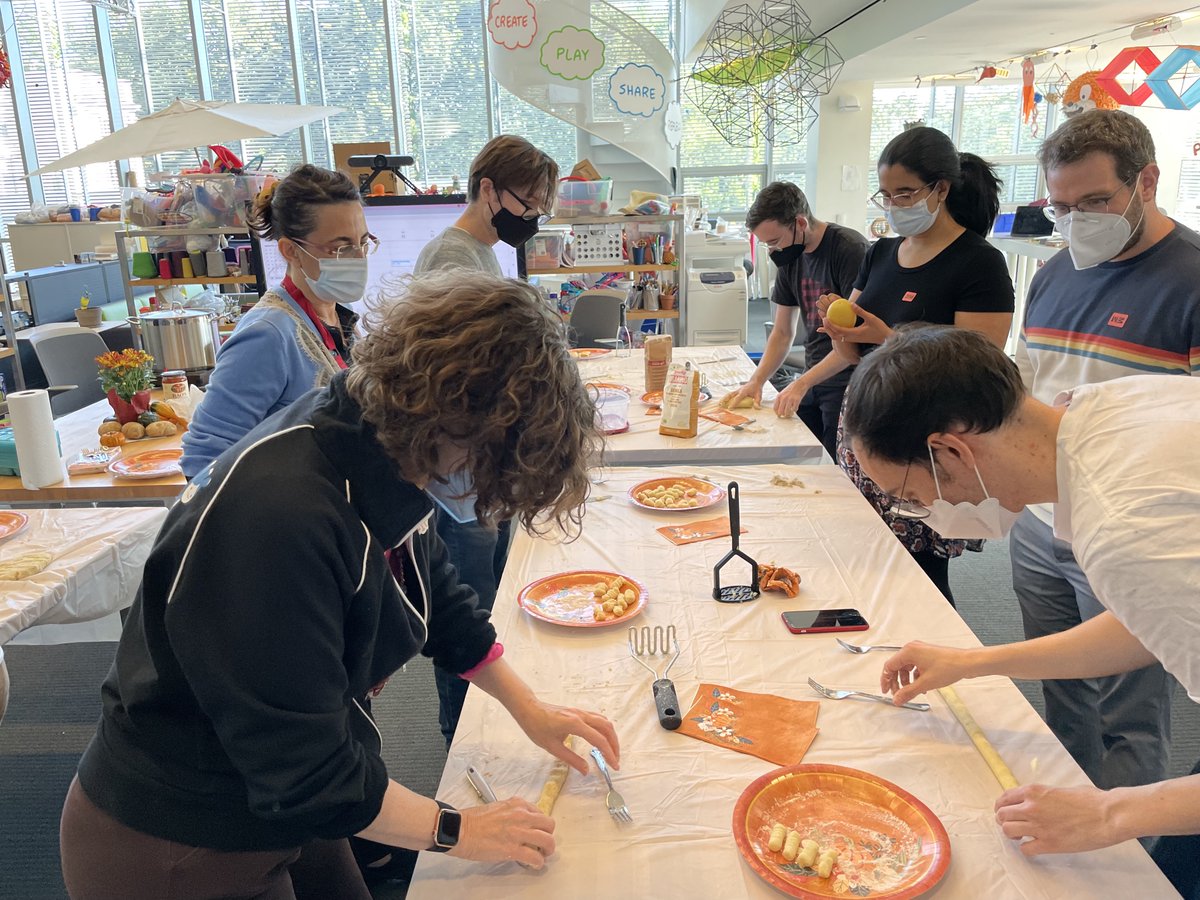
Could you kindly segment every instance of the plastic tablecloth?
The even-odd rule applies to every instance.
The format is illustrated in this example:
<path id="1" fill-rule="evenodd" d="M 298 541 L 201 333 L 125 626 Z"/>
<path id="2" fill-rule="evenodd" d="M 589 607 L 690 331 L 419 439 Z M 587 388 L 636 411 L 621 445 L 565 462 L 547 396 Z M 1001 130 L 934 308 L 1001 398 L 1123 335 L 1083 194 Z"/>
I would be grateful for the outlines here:
<path id="1" fill-rule="evenodd" d="M 755 421 L 739 431 L 701 417 L 696 439 L 684 439 L 659 435 L 659 415 L 646 415 L 647 406 L 640 399 L 645 392 L 644 351 L 635 349 L 629 357 L 618 358 L 615 353 L 579 361 L 580 372 L 586 381 L 617 383 L 632 388 L 629 431 L 606 437 L 605 464 L 621 466 L 687 464 L 819 463 L 824 451 L 817 437 L 796 417 L 778 418 L 771 407 L 777 393 L 768 383 L 763 390 L 763 409 L 737 410 Z M 749 380 L 756 367 L 740 346 L 675 347 L 671 361 L 690 360 L 700 369 L 715 400 Z"/>
<path id="2" fill-rule="evenodd" d="M 752 871 L 739 854 L 730 829 L 736 800 L 750 782 L 775 767 L 764 761 L 663 730 L 657 723 L 648 674 L 627 653 L 627 627 L 571 628 L 534 620 L 514 600 L 523 584 L 557 572 L 599 566 L 641 579 L 650 599 L 632 625 L 676 624 L 683 653 L 670 673 L 685 711 L 701 681 L 804 700 L 818 699 L 805 683 L 808 675 L 828 686 L 876 691 L 884 652 L 856 656 L 838 648 L 833 635 L 791 635 L 779 620 L 782 610 L 857 606 L 870 623 L 870 630 L 847 636 L 862 643 L 900 643 L 916 638 L 958 646 L 979 646 L 972 632 L 929 582 L 848 480 L 833 466 L 772 465 L 700 470 L 722 484 L 736 478 L 742 490 L 743 549 L 758 560 L 791 567 L 803 577 L 798 599 L 771 592 L 741 606 L 712 601 L 712 567 L 730 547 L 726 538 L 676 548 L 653 530 L 665 522 L 711 517 L 712 509 L 682 516 L 633 508 L 624 494 L 635 482 L 664 474 L 661 469 L 614 469 L 588 506 L 582 538 L 569 544 L 517 535 L 495 605 L 495 620 L 508 659 L 545 700 L 597 709 L 614 720 L 622 743 L 622 769 L 614 776 L 635 821 L 619 826 L 606 814 L 602 779 L 571 772 L 555 810 L 557 853 L 539 874 L 508 864 L 486 864 L 422 853 L 408 897 L 412 900 L 470 897 L 538 899 L 647 897 L 669 900 L 781 897 Z M 900 786 L 928 805 L 950 833 L 952 862 L 934 897 L 1057 900 L 1067 897 L 1177 897 L 1137 841 L 1089 853 L 1026 859 L 995 825 L 992 806 L 1002 789 L 936 691 L 926 714 L 863 701 L 820 701 L 819 734 L 803 761 L 864 769 Z M 529 742 L 499 703 L 475 687 L 470 689 L 437 796 L 461 808 L 478 802 L 464 777 L 468 764 L 480 767 L 498 794 L 536 800 L 552 760 Z M 1084 785 L 1087 779 L 1009 679 L 987 678 L 960 683 L 959 694 L 1021 783 Z M 803 486 L 779 487 L 770 482 L 774 474 L 803 479 Z"/>
<path id="3" fill-rule="evenodd" d="M 0 544 L 0 562 L 42 549 L 54 557 L 43 572 L 21 581 L 0 581 L 0 646 L 22 631 L 35 625 L 76 623 L 95 620 L 131 605 L 141 580 L 142 568 L 168 510 L 162 508 L 130 507 L 122 508 L 23 509 L 30 521 L 25 529 Z"/>

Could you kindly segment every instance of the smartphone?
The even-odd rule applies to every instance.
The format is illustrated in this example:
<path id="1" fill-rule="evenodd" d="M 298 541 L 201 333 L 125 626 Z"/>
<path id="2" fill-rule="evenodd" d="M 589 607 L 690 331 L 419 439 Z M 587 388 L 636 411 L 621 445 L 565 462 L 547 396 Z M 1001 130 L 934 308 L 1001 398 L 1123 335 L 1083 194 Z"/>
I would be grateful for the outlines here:
<path id="1" fill-rule="evenodd" d="M 857 609 L 849 608 L 787 611 L 782 613 L 783 622 L 790 632 L 797 634 L 820 633 L 867 630 L 869 626 L 866 620 Z"/>

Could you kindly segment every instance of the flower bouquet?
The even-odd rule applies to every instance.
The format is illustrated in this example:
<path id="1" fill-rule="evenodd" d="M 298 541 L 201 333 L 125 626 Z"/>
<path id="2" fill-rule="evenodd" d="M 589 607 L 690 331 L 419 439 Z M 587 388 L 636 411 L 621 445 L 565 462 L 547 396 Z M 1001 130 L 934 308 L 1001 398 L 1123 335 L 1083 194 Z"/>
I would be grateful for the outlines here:
<path id="1" fill-rule="evenodd" d="M 99 368 L 99 380 L 117 419 L 122 424 L 137 421 L 138 417 L 149 409 L 151 401 L 151 388 L 153 381 L 153 357 L 144 351 L 132 349 L 109 351 L 95 358 Z"/>

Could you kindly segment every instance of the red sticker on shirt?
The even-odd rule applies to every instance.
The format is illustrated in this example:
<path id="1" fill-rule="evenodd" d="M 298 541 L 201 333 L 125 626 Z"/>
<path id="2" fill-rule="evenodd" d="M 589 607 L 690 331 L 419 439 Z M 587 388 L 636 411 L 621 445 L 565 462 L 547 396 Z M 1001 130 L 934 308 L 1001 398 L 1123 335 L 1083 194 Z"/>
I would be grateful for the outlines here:
<path id="1" fill-rule="evenodd" d="M 907 303 L 912 302 L 916 299 L 916 292 L 908 291 L 901 297 L 902 301 Z"/>
<path id="2" fill-rule="evenodd" d="M 1120 328 L 1126 324 L 1128 318 L 1128 314 L 1118 313 L 1113 313 L 1107 323 L 1110 326 Z"/>

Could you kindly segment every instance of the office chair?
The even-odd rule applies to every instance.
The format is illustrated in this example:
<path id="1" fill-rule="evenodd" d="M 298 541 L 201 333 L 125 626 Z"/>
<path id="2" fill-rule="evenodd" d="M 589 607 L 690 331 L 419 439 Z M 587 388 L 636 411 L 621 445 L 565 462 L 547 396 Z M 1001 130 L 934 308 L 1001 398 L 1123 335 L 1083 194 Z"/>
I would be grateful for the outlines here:
<path id="1" fill-rule="evenodd" d="M 610 349 L 620 323 L 620 307 L 626 296 L 620 291 L 600 289 L 585 291 L 576 299 L 568 323 L 568 335 L 572 347 L 606 347 Z M 600 343 L 603 339 L 609 343 Z"/>
<path id="2" fill-rule="evenodd" d="M 61 323 L 51 326 L 45 326 L 28 339 L 50 385 L 77 385 L 76 389 L 51 397 L 51 407 L 55 418 L 106 398 L 98 379 L 98 367 L 94 359 L 109 349 L 97 332 L 69 323 Z"/>

